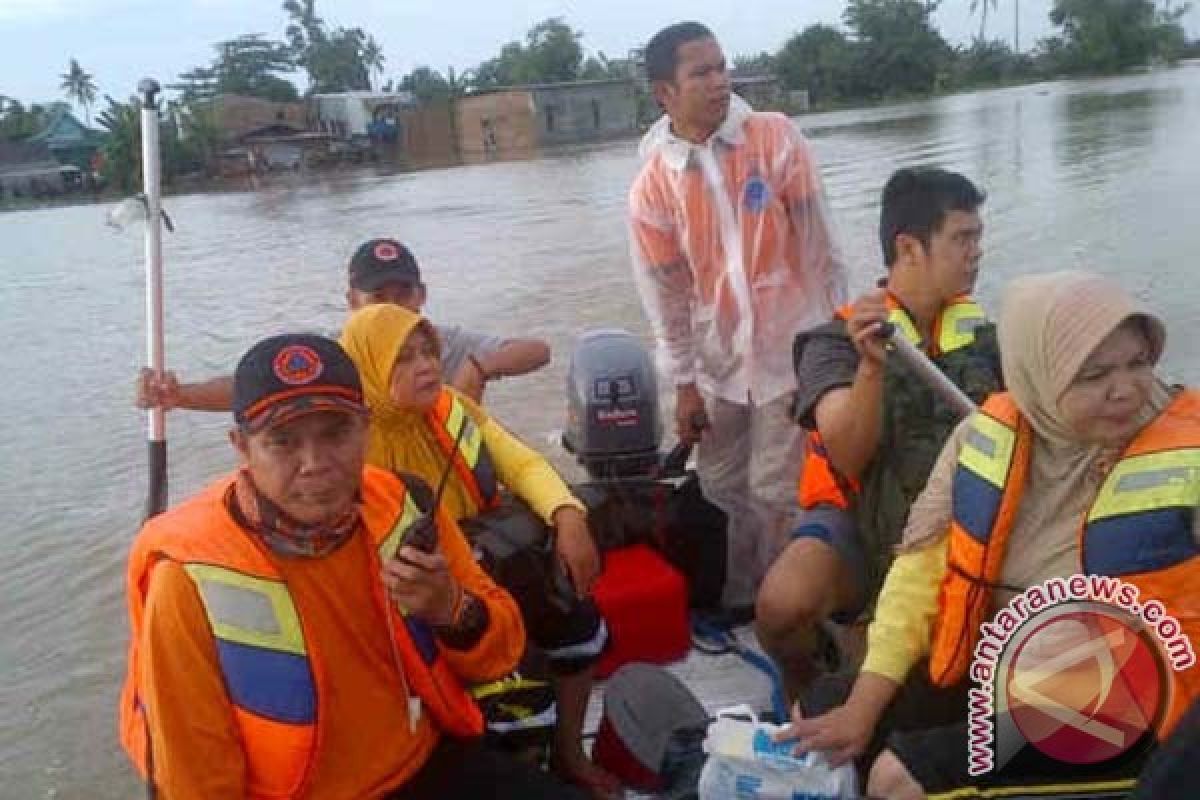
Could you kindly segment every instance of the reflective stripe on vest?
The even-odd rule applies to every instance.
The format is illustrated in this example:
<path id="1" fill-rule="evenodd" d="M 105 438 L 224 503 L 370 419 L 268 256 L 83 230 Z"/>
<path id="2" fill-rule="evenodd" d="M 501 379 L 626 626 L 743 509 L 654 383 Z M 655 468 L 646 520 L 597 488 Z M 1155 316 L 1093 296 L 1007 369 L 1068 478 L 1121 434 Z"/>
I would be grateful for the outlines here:
<path id="1" fill-rule="evenodd" d="M 949 353 L 974 343 L 976 329 L 988 321 L 981 307 L 970 301 L 958 301 L 947 307 L 943 312 L 938 325 L 938 350 L 942 353 Z"/>
<path id="2" fill-rule="evenodd" d="M 406 492 L 400 515 L 391 530 L 378 546 L 378 552 L 381 564 L 393 558 L 402 545 L 408 532 L 421 513 L 412 498 L 411 492 Z M 436 638 L 431 626 L 404 614 L 404 622 L 412 641 L 425 664 L 432 665 L 437 658 L 438 652 Z"/>
<path id="3" fill-rule="evenodd" d="M 976 329 L 987 322 L 986 315 L 979 305 L 968 299 L 959 299 L 946 306 L 942 311 L 934 326 L 936 344 L 931 355 L 943 355 L 970 345 L 974 342 Z M 923 340 L 914 322 L 906 310 L 889 295 L 888 300 L 889 311 L 888 320 L 893 323 L 906 339 L 918 347 L 924 347 Z"/>
<path id="4" fill-rule="evenodd" d="M 455 440 L 459 441 L 458 454 L 454 459 L 456 471 L 464 482 L 480 510 L 493 507 L 499 500 L 499 488 L 494 465 L 485 445 L 481 431 L 460 400 L 449 390 L 444 389 L 430 414 L 438 434 L 437 439 L 444 455 L 450 459 Z M 459 430 L 465 426 L 461 440 L 459 440 Z"/>
<path id="5" fill-rule="evenodd" d="M 830 505 L 847 510 L 850 505 L 850 494 L 858 492 L 862 486 L 856 478 L 847 480 L 838 475 L 828 457 L 828 453 L 818 434 L 814 432 L 808 435 L 808 450 L 798 485 L 797 494 L 801 509 L 808 509 L 823 505 Z M 975 330 L 987 321 L 982 308 L 965 296 L 945 307 L 934 329 L 938 331 L 939 351 L 943 354 L 971 345 L 975 340 Z M 889 293 L 886 300 L 889 311 L 888 319 L 906 339 L 915 345 L 921 346 L 921 337 L 910 316 Z M 854 309 L 850 304 L 837 310 L 835 315 L 845 322 Z"/>
<path id="6" fill-rule="evenodd" d="M 141 775 L 152 781 L 147 725 L 142 705 L 142 637 L 146 595 L 155 565 L 166 559 L 182 565 L 197 589 L 215 640 L 219 667 L 230 693 L 233 717 L 245 756 L 247 796 L 256 799 L 303 796 L 328 718 L 321 710 L 330 695 L 322 665 L 342 654 L 320 652 L 320 631 L 309 641 L 292 597 L 267 552 L 236 524 L 224 505 L 234 479 L 229 476 L 192 499 L 147 522 L 131 549 L 127 587 L 131 626 L 129 661 L 120 703 L 120 741 Z M 367 576 L 377 609 L 394 622 L 392 642 L 397 669 L 411 700 L 419 699 L 439 729 L 451 737 L 474 737 L 484 732 L 483 715 L 436 646 L 428 648 L 394 610 L 377 568 Z M 396 474 L 366 466 L 361 487 L 363 525 L 371 543 L 371 560 L 384 548 L 393 553 L 417 513 L 407 498 L 411 488 Z"/>
<path id="7" fill-rule="evenodd" d="M 405 536 L 420 512 L 413 500 L 410 492 L 406 492 L 401 512 L 391 530 L 378 546 L 378 551 L 381 562 L 385 563 L 394 557 L 403 542 Z"/>
<path id="8" fill-rule="evenodd" d="M 974 414 L 959 454 L 958 467 L 953 479 L 952 504 L 955 519 L 978 542 L 985 544 L 989 541 L 998 516 L 1015 451 L 1017 435 L 1015 431 L 986 413 Z"/>
<path id="9" fill-rule="evenodd" d="M 1200 641 L 1200 601 L 1185 589 L 1200 579 L 1200 550 L 1193 535 L 1193 517 L 1200 500 L 1200 394 L 1185 391 L 1135 437 L 1107 476 L 1080 527 L 1081 571 L 1086 574 L 1118 576 L 1138 589 L 1140 603 L 1159 601 L 1180 623 L 1183 635 L 1192 643 Z M 936 685 L 951 685 L 965 677 L 1005 554 L 1017 508 L 1024 490 L 1033 435 L 1008 393 L 990 396 L 963 446 L 954 480 L 954 520 L 951 526 L 947 574 L 942 581 L 930 659 L 930 674 Z M 1169 674 L 1173 684 L 1168 708 L 1157 733 L 1166 736 L 1192 701 L 1200 695 L 1200 669 L 1193 667 Z M 981 500 L 989 507 L 982 511 L 970 505 Z M 990 491 L 986 499 L 975 490 L 982 485 Z"/>
<path id="10" fill-rule="evenodd" d="M 275 721 L 293 724 L 310 724 L 316 715 L 316 690 L 298 614 L 285 584 L 206 564 L 184 564 L 185 569 L 197 586 L 214 636 L 223 676 L 233 702 L 242 709 Z"/>
<path id="11" fill-rule="evenodd" d="M 1083 539 L 1083 564 L 1085 572 L 1118 576 L 1166 569 L 1197 555 L 1198 551 L 1192 531 L 1192 518 L 1200 502 L 1200 448 L 1181 449 L 1133 456 L 1121 460 L 1107 477 L 1095 502 L 1089 512 Z"/>

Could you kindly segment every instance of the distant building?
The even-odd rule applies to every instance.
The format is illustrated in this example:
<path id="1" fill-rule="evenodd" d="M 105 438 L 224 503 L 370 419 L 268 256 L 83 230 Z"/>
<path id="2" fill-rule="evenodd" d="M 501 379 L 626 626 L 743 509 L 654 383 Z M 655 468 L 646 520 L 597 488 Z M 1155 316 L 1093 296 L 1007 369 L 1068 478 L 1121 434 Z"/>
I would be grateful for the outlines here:
<path id="1" fill-rule="evenodd" d="M 507 87 L 484 91 L 459 99 L 457 113 L 458 140 L 461 153 L 468 158 L 501 154 L 508 155 L 528 153 L 539 147 L 595 141 L 632 135 L 637 132 L 637 98 L 635 80 L 628 78 Z"/>
<path id="2" fill-rule="evenodd" d="M 455 108 L 451 102 L 423 104 L 420 108 L 401 110 L 398 121 L 399 129 L 397 136 L 395 153 L 398 159 L 410 167 L 440 166 L 458 162 L 458 145 L 455 132 Z"/>
<path id="3" fill-rule="evenodd" d="M 201 109 L 209 116 L 219 132 L 220 143 L 226 147 L 238 145 L 248 134 L 275 126 L 283 126 L 295 131 L 307 131 L 307 114 L 303 102 L 277 102 L 257 97 L 231 94 L 222 94 L 200 105 Z"/>
<path id="4" fill-rule="evenodd" d="M 400 135 L 400 117 L 402 110 L 414 108 L 417 104 L 415 95 L 408 91 L 381 92 L 367 91 L 349 91 L 338 93 L 315 94 L 310 98 L 312 127 L 340 141 L 395 141 Z"/>
<path id="5" fill-rule="evenodd" d="M 220 173 L 226 177 L 233 177 L 244 174 L 278 170 L 294 170 L 325 161 L 330 153 L 330 136 L 324 133 L 300 130 L 286 124 L 275 124 L 245 133 L 234 145 L 225 149 L 220 155 Z"/>
<path id="6" fill-rule="evenodd" d="M 0 139 L 0 201 L 30 197 L 53 196 L 80 186 L 81 171 L 77 166 L 60 164 L 44 142 L 23 141 L 17 142 Z"/>
<path id="7" fill-rule="evenodd" d="M 93 159 L 107 137 L 104 133 L 87 127 L 72 114 L 66 104 L 58 103 L 53 106 L 53 111 L 43 130 L 27 139 L 28 143 L 44 145 L 52 156 L 59 164 L 72 166 L 82 171 L 90 170 Z"/>
<path id="8" fill-rule="evenodd" d="M 788 111 L 788 98 L 778 77 L 771 74 L 734 74 L 730 78 L 732 91 L 739 95 L 757 111 Z"/>

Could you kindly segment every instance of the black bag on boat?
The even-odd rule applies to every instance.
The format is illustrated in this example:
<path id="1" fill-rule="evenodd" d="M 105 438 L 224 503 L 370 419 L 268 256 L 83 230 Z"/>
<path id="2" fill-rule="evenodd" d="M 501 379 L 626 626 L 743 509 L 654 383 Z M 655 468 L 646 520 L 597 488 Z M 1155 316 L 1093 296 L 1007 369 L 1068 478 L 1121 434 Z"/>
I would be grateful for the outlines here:
<path id="1" fill-rule="evenodd" d="M 639 543 L 651 544 L 684 575 L 688 583 L 690 608 L 711 609 L 719 606 L 726 570 L 726 515 L 703 496 L 695 471 L 688 471 L 680 481 L 646 479 L 615 482 L 582 484 L 572 489 L 588 508 L 589 526 L 601 550 L 605 551 Z"/>
<path id="2" fill-rule="evenodd" d="M 688 582 L 690 607 L 697 609 L 714 609 L 719 607 L 726 574 L 727 515 L 703 496 L 696 472 L 688 472 L 682 483 L 674 488 L 667 506 L 667 519 L 661 548 L 666 558 L 684 574 Z"/>
<path id="3" fill-rule="evenodd" d="M 550 743 L 557 720 L 557 707 L 547 659 L 537 647 L 529 643 L 515 671 L 501 679 L 472 687 L 470 691 L 485 717 L 487 741 L 511 753 L 533 749 L 544 750 Z"/>
<path id="4" fill-rule="evenodd" d="M 499 507 L 460 521 L 460 526 L 473 548 L 475 559 L 489 576 L 517 598 L 528 597 L 544 598 L 552 605 L 565 613 L 576 601 L 573 588 L 554 550 L 548 527 L 523 501 L 507 497 Z"/>
<path id="5" fill-rule="evenodd" d="M 541 601 L 566 609 L 575 601 L 572 589 L 554 552 L 547 526 L 525 503 L 506 497 L 502 506 L 461 521 L 460 526 L 472 546 L 475 559 L 494 581 L 523 603 L 521 613 L 536 613 Z M 488 738 L 501 748 L 511 751 L 545 747 L 549 744 L 556 721 L 556 706 L 548 661 L 540 649 L 530 641 L 516 670 L 501 680 L 472 688 L 472 692 L 485 717 Z"/>

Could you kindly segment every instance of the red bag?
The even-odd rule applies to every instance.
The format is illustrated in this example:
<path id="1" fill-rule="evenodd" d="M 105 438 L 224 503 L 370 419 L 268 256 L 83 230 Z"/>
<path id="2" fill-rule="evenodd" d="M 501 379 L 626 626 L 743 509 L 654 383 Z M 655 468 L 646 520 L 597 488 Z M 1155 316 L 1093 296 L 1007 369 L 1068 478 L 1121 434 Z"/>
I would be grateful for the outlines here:
<path id="1" fill-rule="evenodd" d="M 609 643 L 596 668 L 596 675 L 602 679 L 624 664 L 632 662 L 669 663 L 685 656 L 690 647 L 687 584 L 682 575 L 651 547 L 639 544 L 606 552 L 604 570 L 593 588 L 593 598 L 607 624 Z"/>

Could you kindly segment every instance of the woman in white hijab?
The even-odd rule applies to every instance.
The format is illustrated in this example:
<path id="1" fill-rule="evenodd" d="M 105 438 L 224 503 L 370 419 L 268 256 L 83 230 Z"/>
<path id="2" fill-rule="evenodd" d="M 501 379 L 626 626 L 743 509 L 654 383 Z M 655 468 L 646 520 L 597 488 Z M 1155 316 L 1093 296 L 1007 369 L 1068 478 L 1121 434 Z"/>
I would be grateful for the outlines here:
<path id="1" fill-rule="evenodd" d="M 996 614 L 1051 581 L 1079 574 L 1116 576 L 1139 590 L 1142 602 L 1157 599 L 1174 619 L 1178 643 L 1200 633 L 1200 558 L 1192 512 L 1200 498 L 1200 394 L 1169 390 L 1153 373 L 1166 341 L 1162 323 L 1110 280 L 1088 273 L 1062 272 L 1015 280 L 1006 293 L 998 326 L 1007 393 L 991 396 L 983 409 L 956 428 L 910 515 L 899 553 L 888 576 L 868 638 L 868 656 L 845 702 L 822 716 L 796 719 L 782 738 L 798 739 L 797 748 L 823 750 L 837 763 L 857 758 L 871 765 L 866 794 L 879 798 L 964 797 L 963 787 L 1018 786 L 1030 791 L 1052 784 L 1090 792 L 1130 788 L 1154 737 L 1165 735 L 1200 689 L 1200 667 L 1166 666 L 1167 647 L 1153 651 L 1168 677 L 1154 694 L 1157 703 L 1139 703 L 1129 729 L 1139 744 L 1085 765 L 1068 763 L 1048 744 L 1065 723 L 1054 712 L 1068 706 L 1082 713 L 1071 719 L 1089 721 L 1111 695 L 1111 684 L 1095 692 L 1092 673 L 1063 667 L 1038 689 L 1058 706 L 1011 700 L 1014 670 L 1045 662 L 1094 637 L 1089 625 L 1075 624 L 1009 629 L 1011 647 L 995 660 L 996 674 L 976 669 L 981 623 L 1006 621 Z M 975 680 L 997 704 L 999 737 L 1019 728 L 1015 746 L 997 756 L 997 770 L 975 778 L 968 774 L 967 680 Z M 952 699 L 956 724 L 903 733 L 892 702 L 903 696 Z M 928 712 L 939 700 L 918 702 Z M 1146 697 L 1144 686 L 1128 697 Z M 996 678 L 1006 668 L 1008 682 Z"/>

